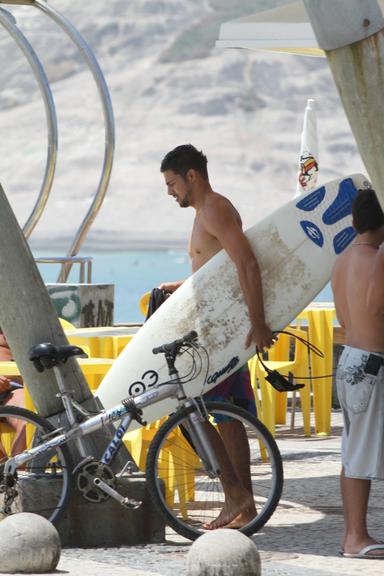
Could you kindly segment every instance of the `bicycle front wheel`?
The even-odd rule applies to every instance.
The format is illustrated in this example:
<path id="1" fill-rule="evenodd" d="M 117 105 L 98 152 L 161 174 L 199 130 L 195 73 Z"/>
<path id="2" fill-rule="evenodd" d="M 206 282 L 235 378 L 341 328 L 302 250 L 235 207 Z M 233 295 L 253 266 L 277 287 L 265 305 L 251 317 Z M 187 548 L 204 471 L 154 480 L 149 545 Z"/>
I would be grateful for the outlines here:
<path id="1" fill-rule="evenodd" d="M 71 472 L 72 468 L 70 455 L 67 446 L 57 446 L 28 461 L 11 474 L 5 475 L 5 464 L 11 457 L 42 444 L 47 437 L 55 428 L 51 423 L 35 413 L 25 409 L 11 406 L 1 406 L 0 411 L 0 520 L 11 514 L 22 512 L 29 512 L 41 515 L 56 524 L 67 503 L 71 487 Z"/>
<path id="2" fill-rule="evenodd" d="M 215 477 L 207 473 L 203 459 L 199 457 L 188 432 L 189 416 L 197 409 L 193 406 L 182 408 L 172 415 L 160 428 L 154 438 L 148 451 L 146 472 L 149 492 L 157 509 L 175 531 L 189 539 L 193 540 L 223 521 L 228 514 L 223 512 L 226 501 L 225 481 L 222 474 Z M 223 446 L 235 472 L 238 476 L 238 483 L 252 496 L 251 505 L 247 504 L 247 508 L 221 527 L 233 527 L 248 535 L 258 531 L 272 515 L 279 501 L 283 485 L 283 470 L 280 452 L 273 437 L 262 423 L 248 412 L 230 403 L 214 402 L 206 402 L 205 406 L 208 420 L 215 436 L 220 436 L 221 450 Z"/>

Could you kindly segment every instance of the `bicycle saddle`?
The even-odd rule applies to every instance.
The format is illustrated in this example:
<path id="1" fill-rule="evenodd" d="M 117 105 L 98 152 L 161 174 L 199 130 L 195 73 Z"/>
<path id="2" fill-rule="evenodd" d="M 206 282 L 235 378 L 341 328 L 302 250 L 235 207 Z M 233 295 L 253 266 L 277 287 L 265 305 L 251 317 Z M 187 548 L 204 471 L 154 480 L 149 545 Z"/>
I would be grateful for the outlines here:
<path id="1" fill-rule="evenodd" d="M 47 343 L 41 343 L 32 347 L 29 352 L 29 360 L 33 362 L 34 366 L 38 372 L 42 372 L 46 369 L 52 368 L 60 363 L 64 363 L 72 356 L 88 357 L 81 348 L 73 345 L 62 345 L 56 346 L 49 342 Z"/>

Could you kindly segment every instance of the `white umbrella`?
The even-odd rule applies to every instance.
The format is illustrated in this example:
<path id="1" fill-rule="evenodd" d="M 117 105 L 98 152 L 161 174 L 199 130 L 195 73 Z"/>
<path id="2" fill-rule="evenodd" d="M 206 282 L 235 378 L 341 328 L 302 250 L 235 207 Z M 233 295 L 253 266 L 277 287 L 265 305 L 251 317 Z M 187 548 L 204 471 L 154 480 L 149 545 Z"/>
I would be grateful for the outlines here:
<path id="1" fill-rule="evenodd" d="M 324 52 L 319 47 L 302 1 L 298 1 L 270 10 L 262 11 L 252 15 L 223 23 L 220 28 L 219 38 L 216 42 L 216 47 L 225 48 L 245 48 L 255 50 L 268 50 L 301 54 L 312 56 L 324 56 Z"/>
<path id="2" fill-rule="evenodd" d="M 310 56 L 325 57 L 324 51 L 320 49 L 306 10 L 302 1 L 296 1 L 271 10 L 261 11 L 249 16 L 226 22 L 220 26 L 219 38 L 216 42 L 216 47 L 225 48 L 242 48 L 254 50 L 263 50 L 292 53 Z M 378 0 L 380 7 L 384 11 L 384 0 Z"/>
<path id="3" fill-rule="evenodd" d="M 314 189 L 316 185 L 318 176 L 319 166 L 317 127 L 315 104 L 314 99 L 308 99 L 304 115 L 303 130 L 301 136 L 301 143 L 299 163 L 299 170 L 297 176 L 297 184 L 295 196 L 298 196 L 304 192 L 308 192 Z"/>

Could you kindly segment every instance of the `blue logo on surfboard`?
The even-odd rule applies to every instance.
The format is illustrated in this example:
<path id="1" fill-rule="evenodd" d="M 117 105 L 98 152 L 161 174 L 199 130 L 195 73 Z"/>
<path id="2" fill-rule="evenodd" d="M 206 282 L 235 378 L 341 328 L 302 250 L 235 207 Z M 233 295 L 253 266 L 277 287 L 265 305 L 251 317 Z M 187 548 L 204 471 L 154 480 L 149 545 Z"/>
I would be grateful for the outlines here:
<path id="1" fill-rule="evenodd" d="M 332 226 L 347 216 L 351 215 L 352 211 L 352 203 L 357 191 L 352 179 L 348 177 L 340 183 L 337 195 L 331 205 L 326 209 L 321 217 L 322 223 L 327 227 Z M 323 186 L 298 201 L 296 207 L 300 210 L 308 213 L 314 211 L 323 201 L 326 196 L 326 188 Z M 352 226 L 348 225 L 342 230 L 337 232 L 333 238 L 332 242 L 335 253 L 340 254 L 348 245 L 352 241 L 356 234 Z M 307 219 L 299 222 L 307 237 L 319 247 L 324 246 L 324 233 L 317 224 Z"/>
<path id="2" fill-rule="evenodd" d="M 324 237 L 320 229 L 317 225 L 312 222 L 308 221 L 301 221 L 300 223 L 303 229 L 306 234 L 314 243 L 320 247 L 322 247 L 324 243 Z"/>

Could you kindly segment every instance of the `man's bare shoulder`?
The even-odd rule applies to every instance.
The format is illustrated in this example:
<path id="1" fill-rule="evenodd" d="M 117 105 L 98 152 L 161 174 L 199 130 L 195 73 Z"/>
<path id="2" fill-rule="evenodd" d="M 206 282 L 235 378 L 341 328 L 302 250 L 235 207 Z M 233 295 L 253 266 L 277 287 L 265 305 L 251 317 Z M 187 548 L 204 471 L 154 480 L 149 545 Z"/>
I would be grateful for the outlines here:
<path id="1" fill-rule="evenodd" d="M 215 219 L 219 217 L 234 218 L 241 223 L 241 219 L 239 214 L 237 210 L 228 198 L 216 192 L 213 192 L 207 196 L 202 209 L 205 216 L 209 218 L 214 217 Z"/>

